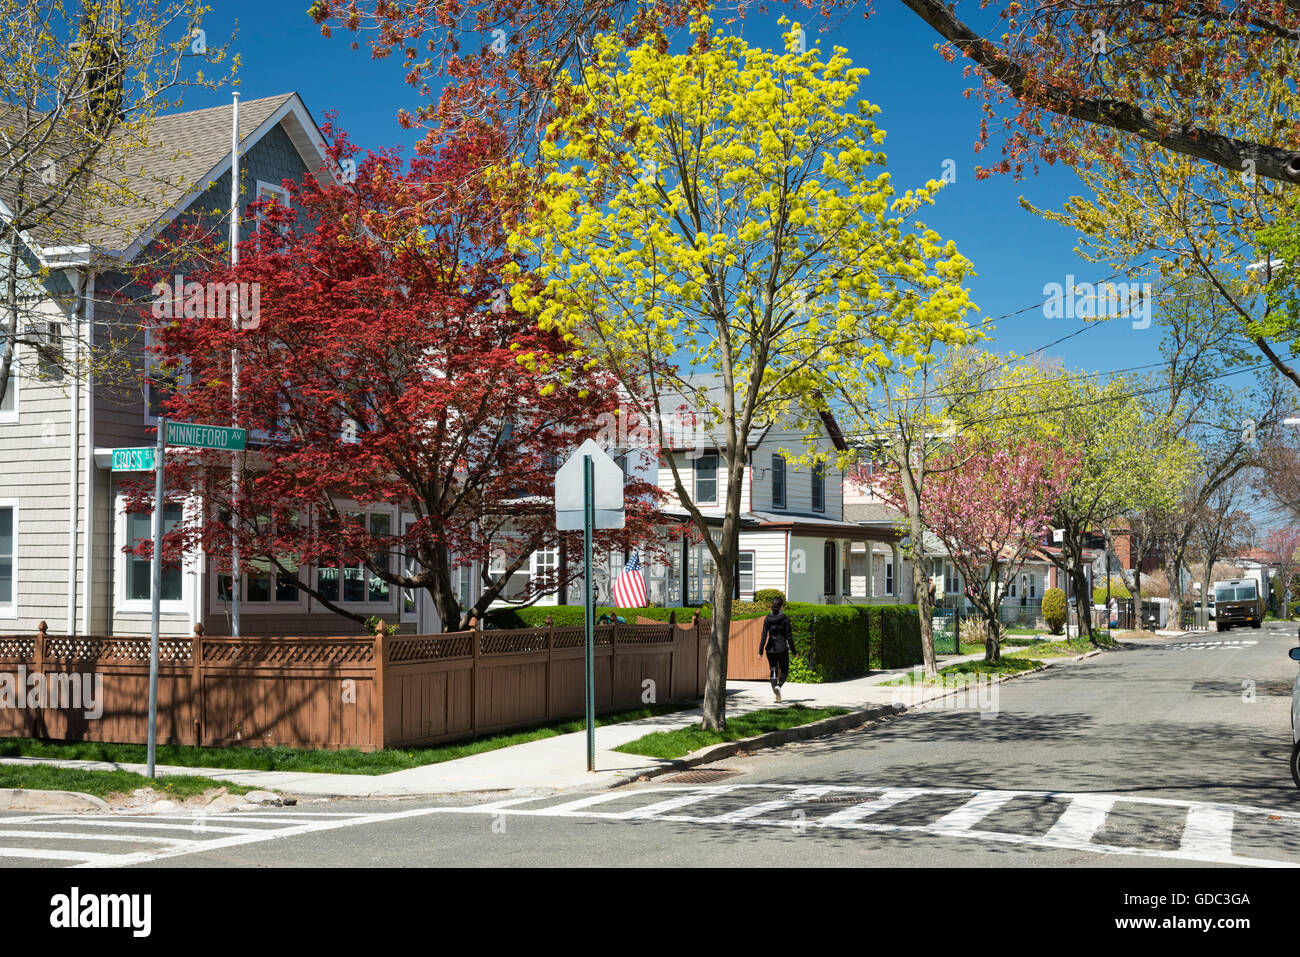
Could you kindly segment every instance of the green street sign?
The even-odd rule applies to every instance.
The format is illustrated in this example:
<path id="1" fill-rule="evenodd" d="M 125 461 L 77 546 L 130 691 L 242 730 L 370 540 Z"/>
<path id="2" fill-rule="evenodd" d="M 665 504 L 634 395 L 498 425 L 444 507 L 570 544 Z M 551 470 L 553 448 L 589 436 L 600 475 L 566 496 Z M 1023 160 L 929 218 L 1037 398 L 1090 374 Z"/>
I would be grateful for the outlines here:
<path id="1" fill-rule="evenodd" d="M 155 447 L 138 447 L 136 448 L 112 449 L 112 457 L 111 470 L 115 472 L 144 471 L 152 471 L 155 467 Z"/>
<path id="2" fill-rule="evenodd" d="M 245 450 L 246 436 L 246 429 L 188 423 L 169 422 L 167 424 L 167 433 L 166 440 L 168 445 L 235 451 Z"/>

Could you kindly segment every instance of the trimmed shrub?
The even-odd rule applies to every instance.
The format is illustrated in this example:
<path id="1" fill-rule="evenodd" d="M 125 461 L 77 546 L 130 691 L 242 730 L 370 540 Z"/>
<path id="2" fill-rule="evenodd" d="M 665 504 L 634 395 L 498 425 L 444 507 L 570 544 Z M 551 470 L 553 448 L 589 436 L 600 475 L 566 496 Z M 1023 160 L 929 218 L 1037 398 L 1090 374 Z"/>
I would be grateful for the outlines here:
<path id="1" fill-rule="evenodd" d="M 1043 617 L 1053 635 L 1061 635 L 1068 613 L 1064 591 L 1059 588 L 1050 588 L 1044 593 L 1041 608 Z"/>
<path id="2" fill-rule="evenodd" d="M 816 683 L 851 679 L 867 674 L 871 669 L 905 667 L 922 662 L 920 624 L 916 606 L 820 605 L 795 602 L 786 608 L 792 622 L 797 657 L 791 660 L 790 681 Z"/>
<path id="3" fill-rule="evenodd" d="M 754 602 L 762 604 L 770 608 L 770 604 L 773 599 L 779 598 L 784 602 L 786 597 L 780 589 L 761 589 L 755 592 L 754 598 Z"/>
<path id="4" fill-rule="evenodd" d="M 584 621 L 582 605 L 562 606 L 532 606 L 517 608 L 506 607 L 489 610 L 484 617 L 486 627 L 498 629 L 544 628 L 549 614 L 555 627 L 580 627 Z M 689 624 L 697 608 L 671 608 L 654 607 L 630 609 L 617 609 L 606 607 L 596 607 L 597 619 L 606 614 L 622 617 L 629 623 L 635 623 L 638 616 L 668 623 L 671 612 L 675 612 L 678 623 Z M 709 608 L 700 608 L 701 617 L 709 617 Z"/>

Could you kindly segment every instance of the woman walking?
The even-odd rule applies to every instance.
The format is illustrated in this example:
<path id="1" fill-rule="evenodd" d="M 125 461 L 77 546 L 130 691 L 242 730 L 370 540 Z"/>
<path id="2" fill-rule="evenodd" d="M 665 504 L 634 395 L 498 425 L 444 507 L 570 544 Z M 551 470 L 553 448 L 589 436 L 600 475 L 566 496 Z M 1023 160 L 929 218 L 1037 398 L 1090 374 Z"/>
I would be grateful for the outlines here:
<path id="1" fill-rule="evenodd" d="M 766 652 L 770 668 L 770 678 L 776 702 L 782 701 L 780 690 L 786 679 L 789 671 L 790 655 L 795 652 L 790 618 L 782 612 L 784 601 L 778 597 L 771 601 L 771 613 L 764 619 L 758 654 L 762 656 Z"/>

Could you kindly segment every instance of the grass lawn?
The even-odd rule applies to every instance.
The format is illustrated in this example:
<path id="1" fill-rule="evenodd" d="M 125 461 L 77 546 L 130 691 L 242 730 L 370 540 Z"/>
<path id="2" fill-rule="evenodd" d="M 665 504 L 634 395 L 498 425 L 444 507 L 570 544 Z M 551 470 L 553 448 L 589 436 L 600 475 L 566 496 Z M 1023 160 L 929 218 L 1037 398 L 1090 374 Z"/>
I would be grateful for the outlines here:
<path id="1" fill-rule="evenodd" d="M 578 718 L 544 726 L 426 748 L 380 750 L 376 751 L 273 748 L 158 746 L 155 760 L 161 765 L 231 769 L 360 774 L 381 774 L 455 759 L 585 729 L 585 719 Z M 108 761 L 115 763 L 146 763 L 146 745 L 88 742 L 51 742 L 32 739 L 0 739 L 0 757 L 27 757 Z M 660 704 L 596 717 L 597 727 L 691 709 L 694 704 Z"/>
<path id="2" fill-rule="evenodd" d="M 811 709 L 798 704 L 787 707 L 759 710 L 727 719 L 727 729 L 721 732 L 707 731 L 700 725 L 668 731 L 655 732 L 618 747 L 617 751 L 667 759 L 680 757 L 710 745 L 744 738 L 776 730 L 808 724 L 822 719 L 848 713 L 845 708 L 825 708 Z"/>
<path id="3" fill-rule="evenodd" d="M 1051 657 L 1074 656 L 1094 650 L 1095 646 L 1086 638 L 1067 639 L 1061 638 L 1053 641 L 1037 641 L 1026 645 L 1004 649 L 1004 656 L 1019 657 L 1032 655 L 1036 657 Z"/>
<path id="4" fill-rule="evenodd" d="M 989 664 L 982 660 L 964 662 L 940 668 L 939 680 L 925 680 L 923 673 L 918 670 L 909 671 L 897 679 L 882 683 L 882 686 L 913 685 L 919 682 L 930 685 L 959 685 L 967 683 L 976 676 L 1019 673 L 1039 666 L 1042 662 L 1024 657 L 1013 657 L 1005 653 L 998 664 Z"/>
<path id="5" fill-rule="evenodd" d="M 0 788 L 17 788 L 39 790 L 65 790 L 85 793 L 104 798 L 114 794 L 128 794 L 138 788 L 151 787 L 162 797 L 173 798 L 179 801 L 201 794 L 210 789 L 224 787 L 231 793 L 242 794 L 255 789 L 202 777 L 188 776 L 165 776 L 151 779 L 143 775 L 125 771 L 96 771 L 40 765 L 21 766 L 13 765 L 0 765 Z"/>

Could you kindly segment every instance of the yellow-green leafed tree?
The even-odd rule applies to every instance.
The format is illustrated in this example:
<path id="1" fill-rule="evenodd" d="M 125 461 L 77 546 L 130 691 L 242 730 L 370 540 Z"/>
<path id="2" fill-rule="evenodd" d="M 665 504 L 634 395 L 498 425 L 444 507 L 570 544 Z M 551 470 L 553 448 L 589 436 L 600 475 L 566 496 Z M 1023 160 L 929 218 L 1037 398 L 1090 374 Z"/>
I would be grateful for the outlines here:
<path id="1" fill-rule="evenodd" d="M 685 464 L 666 454 L 677 498 L 710 551 L 715 571 L 704 711 L 705 727 L 723 727 L 727 643 L 746 461 L 751 435 L 770 422 L 804 422 L 810 430 L 837 381 L 914 359 L 918 342 L 937 333 L 960 338 L 969 301 L 961 283 L 971 265 L 949 244 L 911 218 L 940 184 L 899 195 L 889 182 L 875 107 L 857 95 L 865 70 L 852 67 L 843 50 L 806 49 L 799 25 L 790 25 L 783 52 L 758 49 L 704 21 L 692 49 L 672 54 L 664 37 L 655 35 L 630 48 L 616 36 L 598 36 L 582 79 L 563 79 L 556 98 L 562 108 L 539 149 L 544 185 L 514 229 L 518 249 L 532 260 L 534 278 L 513 287 L 514 305 L 569 333 L 574 346 L 616 374 L 627 391 L 629 407 L 649 425 L 659 450 L 674 447 L 671 419 L 684 403 L 700 413 L 692 432 L 717 450 L 727 483 L 718 493 L 725 518 L 717 541 L 682 477 Z M 712 388 L 698 388 L 705 374 Z"/>

